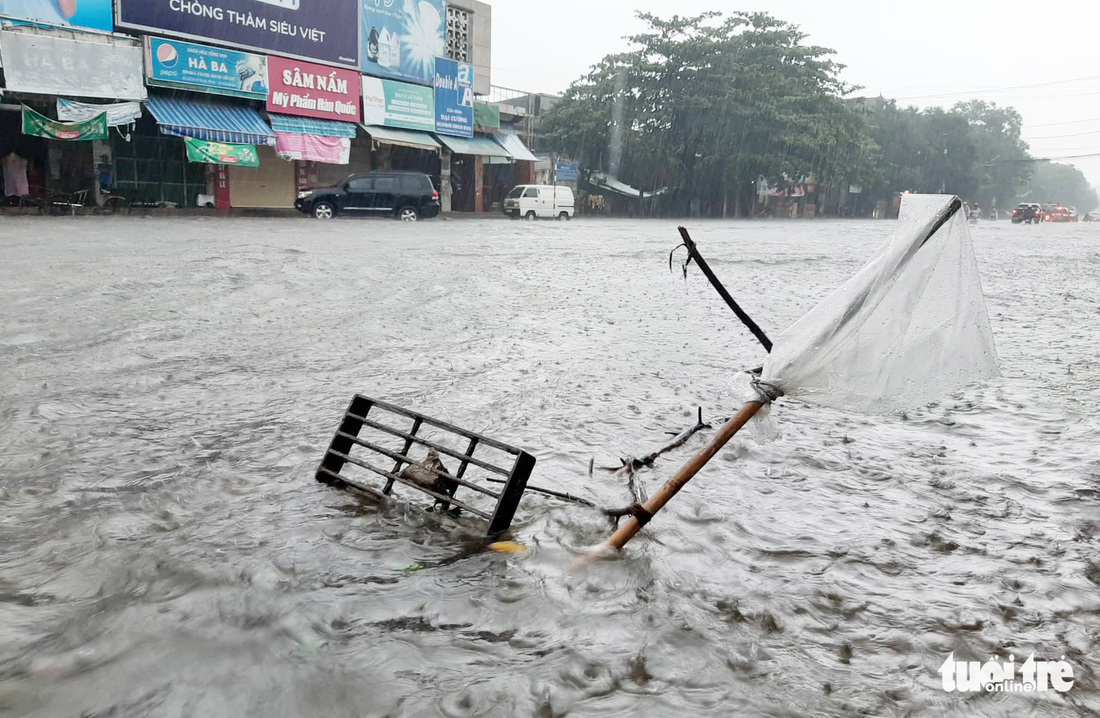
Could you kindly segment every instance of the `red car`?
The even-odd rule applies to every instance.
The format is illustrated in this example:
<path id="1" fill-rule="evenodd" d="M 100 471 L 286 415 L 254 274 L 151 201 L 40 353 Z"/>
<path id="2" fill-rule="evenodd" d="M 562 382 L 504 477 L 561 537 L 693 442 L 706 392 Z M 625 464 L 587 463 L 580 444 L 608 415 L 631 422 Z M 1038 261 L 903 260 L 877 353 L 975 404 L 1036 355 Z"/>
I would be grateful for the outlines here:
<path id="1" fill-rule="evenodd" d="M 1048 211 L 1044 218 L 1048 222 L 1075 222 L 1079 220 L 1076 212 L 1073 208 L 1068 208 L 1065 206 L 1058 205 Z"/>

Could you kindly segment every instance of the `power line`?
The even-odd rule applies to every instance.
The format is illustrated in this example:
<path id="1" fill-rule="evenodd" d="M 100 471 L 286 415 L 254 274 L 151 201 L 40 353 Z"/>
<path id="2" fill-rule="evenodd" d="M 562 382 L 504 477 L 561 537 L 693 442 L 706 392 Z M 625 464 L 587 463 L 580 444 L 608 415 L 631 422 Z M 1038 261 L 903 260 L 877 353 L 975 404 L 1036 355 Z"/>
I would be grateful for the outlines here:
<path id="1" fill-rule="evenodd" d="M 1092 122 L 1100 122 L 1100 118 L 1093 118 L 1089 119 L 1085 119 L 1051 123 L 1037 124 L 1027 124 L 1027 127 L 1032 128 L 1041 128 L 1059 126 L 1074 124 L 1080 124 Z"/>
<path id="2" fill-rule="evenodd" d="M 927 95 L 902 97 L 894 98 L 900 100 L 931 99 L 994 93 L 1015 90 L 1029 89 L 1100 79 L 1100 76 L 1092 76 L 1024 85 L 1010 86 L 994 88 Z"/>
<path id="3" fill-rule="evenodd" d="M 1100 134 L 1100 130 L 1090 131 L 1084 132 L 1049 136 L 1033 137 L 1022 137 L 1026 141 L 1035 141 L 1042 140 L 1059 139 L 1084 136 L 1091 135 Z"/>

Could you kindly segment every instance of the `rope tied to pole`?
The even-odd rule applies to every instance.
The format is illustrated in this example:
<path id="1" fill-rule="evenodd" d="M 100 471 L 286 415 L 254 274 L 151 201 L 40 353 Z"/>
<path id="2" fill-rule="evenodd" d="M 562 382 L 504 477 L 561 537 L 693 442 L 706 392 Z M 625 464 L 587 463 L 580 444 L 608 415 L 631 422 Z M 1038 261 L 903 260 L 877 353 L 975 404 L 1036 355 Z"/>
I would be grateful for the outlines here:
<path id="1" fill-rule="evenodd" d="M 760 379 L 757 377 L 752 379 L 750 383 L 752 387 L 756 392 L 760 402 L 765 405 L 770 404 L 784 396 L 783 390 L 775 384 Z"/>

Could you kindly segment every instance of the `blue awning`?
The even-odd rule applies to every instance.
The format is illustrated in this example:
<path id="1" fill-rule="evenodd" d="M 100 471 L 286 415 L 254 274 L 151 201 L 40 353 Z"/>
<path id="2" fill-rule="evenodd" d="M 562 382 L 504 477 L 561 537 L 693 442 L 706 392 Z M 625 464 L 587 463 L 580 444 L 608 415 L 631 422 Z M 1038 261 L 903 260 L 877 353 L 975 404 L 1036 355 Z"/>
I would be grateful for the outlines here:
<path id="1" fill-rule="evenodd" d="M 275 132 L 351 138 L 356 138 L 357 127 L 354 123 L 350 123 L 328 120 L 276 114 L 269 113 L 269 120 Z"/>
<path id="2" fill-rule="evenodd" d="M 150 96 L 144 103 L 160 126 L 161 134 L 199 139 L 207 141 L 275 146 L 275 136 L 258 111 L 250 107 L 218 104 L 173 98 Z"/>

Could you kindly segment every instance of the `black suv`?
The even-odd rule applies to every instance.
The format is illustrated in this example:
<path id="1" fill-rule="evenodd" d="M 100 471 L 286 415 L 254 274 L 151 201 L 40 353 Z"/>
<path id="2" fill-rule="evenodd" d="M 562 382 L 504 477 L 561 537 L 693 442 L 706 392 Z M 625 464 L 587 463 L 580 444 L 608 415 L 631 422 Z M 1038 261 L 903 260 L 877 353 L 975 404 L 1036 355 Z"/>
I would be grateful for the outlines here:
<path id="1" fill-rule="evenodd" d="M 1043 221 L 1043 210 L 1041 205 L 1037 203 L 1021 203 L 1012 211 L 1011 222 L 1015 224 L 1024 223 L 1039 223 Z"/>
<path id="2" fill-rule="evenodd" d="M 295 207 L 300 211 L 319 219 L 330 219 L 339 214 L 355 214 L 393 217 L 405 221 L 414 221 L 436 217 L 440 212 L 439 195 L 428 176 L 422 173 L 406 171 L 375 171 L 362 175 L 353 175 L 336 185 L 298 191 Z"/>

